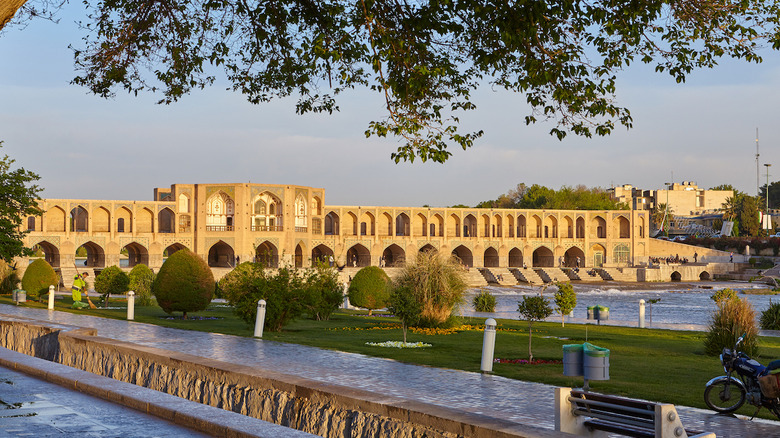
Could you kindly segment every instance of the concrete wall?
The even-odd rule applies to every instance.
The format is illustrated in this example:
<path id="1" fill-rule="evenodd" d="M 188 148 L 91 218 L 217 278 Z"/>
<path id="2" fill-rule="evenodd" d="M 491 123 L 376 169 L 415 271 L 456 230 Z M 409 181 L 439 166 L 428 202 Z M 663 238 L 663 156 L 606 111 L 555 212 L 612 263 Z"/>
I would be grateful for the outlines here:
<path id="1" fill-rule="evenodd" d="M 189 355 L 97 337 L 92 329 L 63 330 L 68 328 L 44 322 L 5 320 L 0 315 L 0 343 L 6 348 L 112 378 L 322 436 L 333 437 L 453 438 L 460 437 L 562 437 L 566 434 L 490 418 L 479 415 L 315 381 L 265 370 L 221 362 Z"/>

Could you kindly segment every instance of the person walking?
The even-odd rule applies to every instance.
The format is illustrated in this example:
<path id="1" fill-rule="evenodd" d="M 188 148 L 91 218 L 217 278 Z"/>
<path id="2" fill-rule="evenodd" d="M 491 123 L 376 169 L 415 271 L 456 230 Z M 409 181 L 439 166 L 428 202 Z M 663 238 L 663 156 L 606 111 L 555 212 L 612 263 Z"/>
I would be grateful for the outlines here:
<path id="1" fill-rule="evenodd" d="M 72 295 L 73 303 L 72 308 L 77 309 L 81 309 L 89 306 L 88 304 L 81 301 L 82 297 L 82 290 L 87 297 L 87 286 L 86 279 L 89 273 L 85 272 L 81 274 L 74 276 L 74 281 L 72 287 Z"/>

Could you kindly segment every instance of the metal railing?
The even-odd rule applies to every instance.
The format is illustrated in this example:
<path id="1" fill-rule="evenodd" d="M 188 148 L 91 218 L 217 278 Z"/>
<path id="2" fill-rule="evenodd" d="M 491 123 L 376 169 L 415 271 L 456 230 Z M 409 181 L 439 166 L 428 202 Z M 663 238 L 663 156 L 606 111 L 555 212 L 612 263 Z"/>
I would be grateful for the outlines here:
<path id="1" fill-rule="evenodd" d="M 234 228 L 231 224 L 230 226 L 226 225 L 207 225 L 206 227 L 206 231 L 233 231 Z"/>
<path id="2" fill-rule="evenodd" d="M 270 231 L 283 231 L 283 226 L 264 226 L 266 225 L 258 226 L 254 225 L 251 227 L 251 231 L 269 232 Z"/>

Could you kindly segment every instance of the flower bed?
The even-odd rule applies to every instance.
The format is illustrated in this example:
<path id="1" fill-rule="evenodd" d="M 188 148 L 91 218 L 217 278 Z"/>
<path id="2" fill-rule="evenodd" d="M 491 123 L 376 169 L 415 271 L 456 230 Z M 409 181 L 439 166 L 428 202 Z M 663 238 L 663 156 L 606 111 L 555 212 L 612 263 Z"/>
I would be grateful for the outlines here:
<path id="1" fill-rule="evenodd" d="M 393 341 L 386 341 L 381 343 L 367 342 L 366 341 L 366 345 L 373 346 L 391 348 L 423 348 L 430 347 L 433 345 L 427 343 L 419 342 L 413 343 L 409 342 Z"/>
<path id="2" fill-rule="evenodd" d="M 532 362 L 526 359 L 509 359 L 495 358 L 493 362 L 496 363 L 502 363 L 521 364 L 544 365 L 548 364 L 551 365 L 558 365 L 564 363 L 560 360 L 535 360 Z"/>

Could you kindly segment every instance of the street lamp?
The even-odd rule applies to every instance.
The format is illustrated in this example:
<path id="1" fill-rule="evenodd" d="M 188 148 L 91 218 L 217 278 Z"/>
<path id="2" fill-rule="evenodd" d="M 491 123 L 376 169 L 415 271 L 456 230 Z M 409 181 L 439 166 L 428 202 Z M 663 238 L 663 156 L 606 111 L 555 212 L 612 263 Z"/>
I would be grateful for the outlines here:
<path id="1" fill-rule="evenodd" d="M 761 225 L 767 230 L 767 234 L 770 235 L 771 226 L 770 228 L 771 222 L 771 216 L 769 216 L 769 206 L 768 202 L 769 190 L 769 168 L 771 164 L 765 162 L 767 182 L 766 187 L 766 206 L 764 222 L 765 223 Z M 767 219 L 770 219 L 767 225 Z"/>

